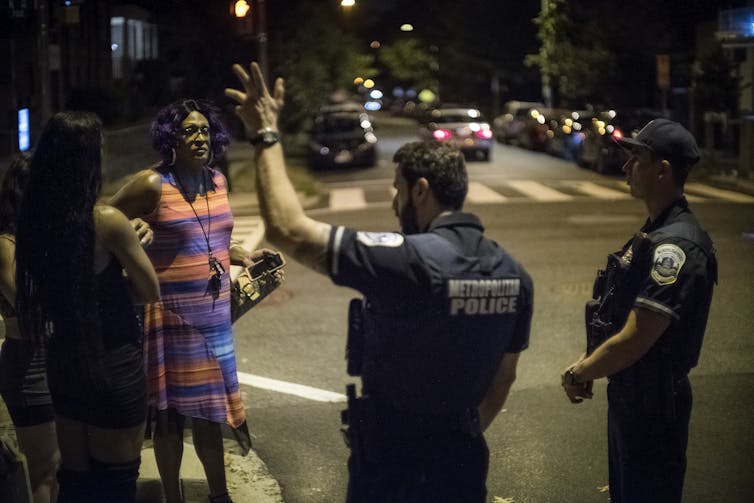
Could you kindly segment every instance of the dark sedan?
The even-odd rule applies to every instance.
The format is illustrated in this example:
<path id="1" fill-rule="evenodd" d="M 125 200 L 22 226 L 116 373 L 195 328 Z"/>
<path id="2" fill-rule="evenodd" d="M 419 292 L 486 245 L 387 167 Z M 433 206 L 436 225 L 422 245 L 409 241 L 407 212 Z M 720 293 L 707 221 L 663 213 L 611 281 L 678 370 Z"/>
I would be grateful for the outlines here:
<path id="1" fill-rule="evenodd" d="M 374 133 L 372 123 L 368 115 L 362 112 L 346 110 L 344 111 L 328 111 L 315 118 L 311 131 L 309 147 L 309 163 L 312 168 L 328 168 L 354 166 L 373 166 L 376 162 L 376 152 L 377 138 Z"/>

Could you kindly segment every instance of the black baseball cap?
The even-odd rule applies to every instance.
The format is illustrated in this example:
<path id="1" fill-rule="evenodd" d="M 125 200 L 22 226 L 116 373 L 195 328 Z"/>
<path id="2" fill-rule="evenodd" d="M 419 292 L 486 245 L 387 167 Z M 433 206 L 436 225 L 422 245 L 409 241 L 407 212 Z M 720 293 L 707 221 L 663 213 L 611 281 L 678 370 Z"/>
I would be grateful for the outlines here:
<path id="1" fill-rule="evenodd" d="M 681 163 L 685 166 L 690 167 L 700 159 L 700 153 L 694 136 L 679 123 L 663 118 L 659 118 L 651 121 L 643 127 L 634 138 L 622 138 L 618 140 L 621 145 L 628 148 L 641 147 L 649 149 L 658 156 L 671 162 Z"/>

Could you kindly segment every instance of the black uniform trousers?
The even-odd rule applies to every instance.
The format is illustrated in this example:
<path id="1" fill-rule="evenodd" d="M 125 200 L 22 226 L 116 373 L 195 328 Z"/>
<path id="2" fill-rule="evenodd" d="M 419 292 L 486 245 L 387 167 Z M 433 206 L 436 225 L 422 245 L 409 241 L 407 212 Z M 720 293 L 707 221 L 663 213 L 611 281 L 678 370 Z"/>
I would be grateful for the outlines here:
<path id="1" fill-rule="evenodd" d="M 462 432 L 453 432 L 442 435 L 434 435 L 422 438 L 388 438 L 384 435 L 372 434 L 364 436 L 360 455 L 353 451 L 349 460 L 349 478 L 347 503 L 484 503 L 486 499 L 486 482 L 489 458 L 489 452 L 484 438 L 480 433 L 473 436 Z"/>
<path id="2" fill-rule="evenodd" d="M 609 382 L 608 387 L 608 428 L 609 482 L 611 503 L 680 503 L 686 466 L 686 451 L 688 436 L 688 427 L 692 405 L 692 395 L 688 377 L 675 380 L 673 388 L 673 404 L 648 399 L 644 394 L 617 382 Z"/>

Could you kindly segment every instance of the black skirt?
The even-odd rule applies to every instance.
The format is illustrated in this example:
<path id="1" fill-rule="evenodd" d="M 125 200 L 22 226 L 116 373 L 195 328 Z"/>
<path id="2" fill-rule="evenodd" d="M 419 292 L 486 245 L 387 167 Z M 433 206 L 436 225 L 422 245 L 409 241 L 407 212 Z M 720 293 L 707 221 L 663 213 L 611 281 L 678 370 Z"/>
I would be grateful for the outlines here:
<path id="1" fill-rule="evenodd" d="M 80 365 L 77 356 L 54 342 L 50 346 L 47 365 L 49 385 L 56 414 L 98 427 L 118 429 L 134 427 L 146 421 L 147 413 L 147 395 L 145 370 L 141 347 L 135 342 L 106 349 L 98 365 Z"/>
<path id="2" fill-rule="evenodd" d="M 49 422 L 54 419 L 53 405 L 48 387 L 46 372 L 46 356 L 44 350 L 26 341 L 13 338 L 6 338 L 0 349 L 0 394 L 5 403 L 14 426 L 21 427 L 32 426 Z"/>

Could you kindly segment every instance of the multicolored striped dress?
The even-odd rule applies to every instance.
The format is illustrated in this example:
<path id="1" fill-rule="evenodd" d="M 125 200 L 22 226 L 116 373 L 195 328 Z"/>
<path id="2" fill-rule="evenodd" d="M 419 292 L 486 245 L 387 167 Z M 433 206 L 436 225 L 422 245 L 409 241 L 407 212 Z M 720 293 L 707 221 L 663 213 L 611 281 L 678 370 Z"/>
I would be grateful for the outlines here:
<path id="1" fill-rule="evenodd" d="M 191 204 L 184 198 L 172 172 L 158 167 L 162 185 L 162 193 L 159 206 L 147 220 L 154 231 L 154 241 L 147 251 L 158 275 L 162 300 L 145 308 L 145 358 L 150 406 L 162 410 L 173 408 L 182 415 L 228 425 L 238 429 L 245 421 L 245 412 L 240 395 L 230 315 L 229 249 L 233 222 L 225 178 L 215 169 L 207 169 L 212 181 L 206 197 L 198 194 Z M 222 275 L 219 296 L 214 296 L 209 281 L 208 245 L 204 233 L 208 233 L 213 255 L 220 261 L 226 272 Z"/>

